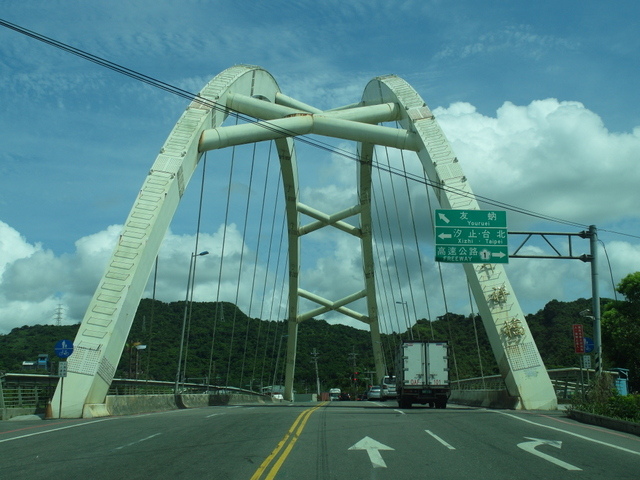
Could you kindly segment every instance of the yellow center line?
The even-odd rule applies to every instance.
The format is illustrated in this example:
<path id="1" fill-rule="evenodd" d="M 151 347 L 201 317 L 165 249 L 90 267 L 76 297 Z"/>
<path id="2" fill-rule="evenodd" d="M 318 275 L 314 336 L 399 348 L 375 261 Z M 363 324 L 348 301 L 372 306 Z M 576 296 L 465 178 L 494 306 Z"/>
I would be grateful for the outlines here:
<path id="1" fill-rule="evenodd" d="M 323 402 L 312 408 L 305 410 L 298 416 L 285 435 L 268 457 L 262 463 L 253 475 L 250 480 L 256 480 L 260 479 L 265 471 L 278 455 L 283 452 L 271 468 L 264 480 L 270 480 L 274 479 L 279 470 L 291 451 L 298 438 L 302 432 L 311 414 L 329 402 Z"/>

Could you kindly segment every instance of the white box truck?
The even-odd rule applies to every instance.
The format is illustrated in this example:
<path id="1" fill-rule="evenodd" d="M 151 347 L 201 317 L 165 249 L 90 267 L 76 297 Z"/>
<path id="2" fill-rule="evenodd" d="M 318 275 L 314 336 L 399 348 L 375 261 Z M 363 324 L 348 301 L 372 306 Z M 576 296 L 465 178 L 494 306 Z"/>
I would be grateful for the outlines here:
<path id="1" fill-rule="evenodd" d="M 448 357 L 448 344 L 445 340 L 441 342 L 421 341 L 408 341 L 401 344 L 396 360 L 396 391 L 399 408 L 409 408 L 414 404 L 428 404 L 433 408 L 446 408 L 447 402 L 450 395 Z"/>

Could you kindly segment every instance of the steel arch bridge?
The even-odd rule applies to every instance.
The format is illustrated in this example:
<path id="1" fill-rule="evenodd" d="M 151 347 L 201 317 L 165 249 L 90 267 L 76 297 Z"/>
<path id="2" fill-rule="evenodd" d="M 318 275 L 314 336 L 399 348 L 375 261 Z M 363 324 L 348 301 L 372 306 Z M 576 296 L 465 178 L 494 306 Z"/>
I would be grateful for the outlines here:
<path id="1" fill-rule="evenodd" d="M 52 401 L 53 416 L 76 418 L 89 415 L 86 409 L 95 404 L 103 404 L 121 356 L 139 303 L 163 239 L 184 192 L 204 152 L 242 144 L 273 140 L 277 148 L 284 191 L 288 229 L 289 282 L 288 332 L 284 399 L 292 400 L 295 369 L 298 325 L 304 320 L 334 310 L 369 325 L 377 377 L 385 375 L 376 302 L 371 220 L 371 177 L 374 146 L 379 145 L 416 152 L 430 182 L 447 187 L 436 191 L 441 209 L 480 209 L 459 162 L 430 110 L 417 92 L 401 78 L 392 75 L 373 78 L 365 88 L 360 103 L 323 111 L 282 94 L 274 78 L 261 67 L 241 65 L 229 68 L 212 79 L 192 101 L 171 132 L 151 168 L 133 205 L 104 274 L 88 307 L 75 340 L 75 351 L 68 361 L 68 373 L 63 385 L 59 385 Z M 464 269 L 477 304 L 495 356 L 510 395 L 519 397 L 521 409 L 554 409 L 557 397 L 502 265 L 465 264 Z M 313 134 L 358 141 L 358 203 L 345 210 L 328 214 L 300 202 L 294 136 Z M 361 243 L 364 288 L 338 300 L 330 300 L 300 288 L 301 237 L 327 226 L 359 238 Z M 259 122 L 230 126 L 221 126 L 231 110 L 257 118 Z M 522 328 L 515 341 L 504 333 L 503 328 L 517 318 Z M 298 311 L 301 297 L 319 305 L 310 311 Z M 349 309 L 349 303 L 364 299 L 366 314 Z M 301 215 L 312 217 L 313 222 L 302 226 Z M 399 128 L 378 125 L 385 122 L 397 122 Z M 355 216 L 358 227 L 344 220 Z"/>

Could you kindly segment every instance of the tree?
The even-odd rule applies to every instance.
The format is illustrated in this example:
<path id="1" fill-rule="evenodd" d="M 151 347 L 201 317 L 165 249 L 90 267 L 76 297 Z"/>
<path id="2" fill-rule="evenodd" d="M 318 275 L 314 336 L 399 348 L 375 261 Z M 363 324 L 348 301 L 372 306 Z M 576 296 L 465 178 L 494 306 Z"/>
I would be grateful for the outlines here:
<path id="1" fill-rule="evenodd" d="M 611 301 L 603 308 L 602 321 L 603 354 L 610 361 L 612 365 L 618 367 L 629 368 L 629 386 L 632 391 L 640 390 L 640 272 L 635 272 L 622 279 L 615 290 L 625 296 L 626 300 Z"/>

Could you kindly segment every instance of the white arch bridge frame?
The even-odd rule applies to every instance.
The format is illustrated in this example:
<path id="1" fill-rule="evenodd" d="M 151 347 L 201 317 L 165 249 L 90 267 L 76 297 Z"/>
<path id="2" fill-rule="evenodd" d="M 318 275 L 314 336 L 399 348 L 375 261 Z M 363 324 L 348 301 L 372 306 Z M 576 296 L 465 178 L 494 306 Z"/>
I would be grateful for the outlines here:
<path id="1" fill-rule="evenodd" d="M 437 189 L 437 196 L 441 209 L 480 209 L 458 161 L 429 108 L 415 90 L 403 80 L 393 75 L 374 78 L 367 84 L 360 103 L 324 112 L 282 94 L 274 78 L 265 70 L 255 66 L 239 65 L 225 70 L 210 81 L 190 104 L 168 137 L 153 165 L 134 203 L 105 272 L 89 305 L 75 340 L 75 351 L 68 361 L 68 373 L 64 383 L 58 386 L 52 404 L 55 416 L 73 418 L 93 415 L 94 405 L 104 403 L 138 306 L 162 241 L 184 192 L 204 151 L 274 139 L 278 151 L 285 196 L 288 228 L 289 298 L 285 398 L 292 399 L 296 356 L 298 323 L 332 310 L 369 324 L 377 378 L 385 374 L 376 303 L 371 221 L 371 176 L 374 145 L 381 145 L 416 152 L 430 181 L 450 188 Z M 510 395 L 518 397 L 520 409 L 552 409 L 556 407 L 556 396 L 538 351 L 503 268 L 499 265 L 465 264 L 464 268 L 502 375 Z M 293 137 L 309 133 L 358 141 L 358 204 L 341 212 L 326 214 L 300 202 L 296 160 Z M 326 299 L 299 287 L 300 237 L 328 225 L 361 239 L 364 289 L 337 300 Z M 221 126 L 231 110 L 261 119 L 257 122 L 231 126 Z M 300 297 L 315 302 L 319 307 L 306 312 L 299 312 Z M 349 308 L 348 304 L 364 298 L 367 312 L 360 313 Z M 509 329 L 515 319 L 522 328 L 514 338 Z M 301 214 L 313 218 L 314 222 L 302 226 Z M 400 128 L 377 125 L 385 122 L 397 122 Z M 343 220 L 356 216 L 358 227 Z"/>

